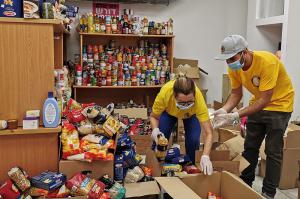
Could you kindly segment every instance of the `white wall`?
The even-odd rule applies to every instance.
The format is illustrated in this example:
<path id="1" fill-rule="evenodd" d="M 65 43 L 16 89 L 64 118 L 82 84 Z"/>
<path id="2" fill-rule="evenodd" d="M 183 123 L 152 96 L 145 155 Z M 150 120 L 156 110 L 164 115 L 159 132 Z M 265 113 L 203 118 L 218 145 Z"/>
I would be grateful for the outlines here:
<path id="1" fill-rule="evenodd" d="M 286 59 L 285 57 L 286 62 L 285 64 L 288 72 L 292 80 L 293 85 L 295 90 L 295 94 L 294 111 L 292 116 L 292 120 L 296 120 L 294 119 L 300 120 L 300 103 L 299 105 L 300 99 L 300 78 L 299 55 L 300 36 L 299 17 L 300 1 L 298 0 L 290 0 L 289 3 L 288 19 L 287 30 L 286 53 Z"/>
<path id="2" fill-rule="evenodd" d="M 168 6 L 162 5 L 136 4 L 122 4 L 119 9 L 128 8 L 133 9 L 136 15 L 147 16 L 151 19 L 161 21 L 166 20 L 171 16 L 174 20 L 175 46 L 174 53 L 174 57 L 183 58 L 198 59 L 201 67 L 209 73 L 208 77 L 204 74 L 202 84 L 204 88 L 208 89 L 208 102 L 215 100 L 221 100 L 222 94 L 222 75 L 226 68 L 224 62 L 216 61 L 212 58 L 219 52 L 221 41 L 229 34 L 237 34 L 246 35 L 247 23 L 247 0 L 177 0 Z M 79 39 L 78 34 L 72 34 L 68 40 L 68 59 L 73 59 L 73 53 L 79 53 Z M 91 10 L 92 5 L 91 2 L 77 2 L 67 1 L 80 6 L 80 12 L 83 13 Z"/>

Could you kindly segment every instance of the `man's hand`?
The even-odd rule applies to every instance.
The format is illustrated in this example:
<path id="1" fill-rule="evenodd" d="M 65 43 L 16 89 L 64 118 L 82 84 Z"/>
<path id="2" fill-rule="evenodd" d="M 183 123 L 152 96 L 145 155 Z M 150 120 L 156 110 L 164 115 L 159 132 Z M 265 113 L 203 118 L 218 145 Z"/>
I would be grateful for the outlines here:
<path id="1" fill-rule="evenodd" d="M 231 125 L 235 124 L 239 122 L 239 113 L 237 112 L 233 112 L 235 113 L 221 114 L 219 115 L 214 118 L 213 123 L 213 127 L 216 128 L 225 127 L 223 126 Z"/>

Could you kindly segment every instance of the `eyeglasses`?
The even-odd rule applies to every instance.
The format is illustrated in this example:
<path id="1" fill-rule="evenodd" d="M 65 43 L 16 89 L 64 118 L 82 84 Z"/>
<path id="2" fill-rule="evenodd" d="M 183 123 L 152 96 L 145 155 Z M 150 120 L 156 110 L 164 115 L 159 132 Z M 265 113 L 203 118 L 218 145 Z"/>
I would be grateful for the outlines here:
<path id="1" fill-rule="evenodd" d="M 182 106 L 188 106 L 196 102 L 194 101 L 178 102 L 177 100 L 177 104 L 178 104 Z"/>

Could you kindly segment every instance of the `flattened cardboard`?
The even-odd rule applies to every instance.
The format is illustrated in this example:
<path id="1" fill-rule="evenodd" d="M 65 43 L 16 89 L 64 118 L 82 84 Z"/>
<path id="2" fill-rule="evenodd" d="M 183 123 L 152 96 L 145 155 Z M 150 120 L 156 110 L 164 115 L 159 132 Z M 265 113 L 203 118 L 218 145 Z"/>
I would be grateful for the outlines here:
<path id="1" fill-rule="evenodd" d="M 240 154 L 244 151 L 244 141 L 245 143 L 244 137 L 243 139 L 240 135 L 238 136 L 237 136 L 231 139 L 226 141 L 225 143 L 224 141 L 224 145 L 229 149 L 230 153 L 230 158 L 231 160 Z"/>
<path id="2" fill-rule="evenodd" d="M 246 184 L 238 177 L 231 174 L 227 172 L 222 172 L 221 183 L 221 194 L 222 198 L 229 199 L 241 199 L 239 198 L 248 199 L 263 199 L 265 198 L 252 189 Z"/>
<path id="3" fill-rule="evenodd" d="M 114 109 L 114 113 L 117 113 L 121 115 L 125 115 L 129 117 L 130 118 L 137 118 L 148 119 L 147 110 L 147 108 L 128 108 L 124 109 Z"/>
<path id="4" fill-rule="evenodd" d="M 238 161 L 239 163 L 239 171 L 240 173 L 247 168 L 250 164 L 242 155 L 239 155 L 232 160 L 233 161 Z"/>
<path id="5" fill-rule="evenodd" d="M 212 150 L 210 154 L 210 160 L 213 161 L 229 161 L 230 159 L 230 151 L 228 150 L 224 150 L 220 151 Z M 197 150 L 195 153 L 195 163 L 200 162 L 200 161 L 203 151 Z"/>
<path id="6" fill-rule="evenodd" d="M 133 198 L 145 196 L 152 195 L 156 195 L 160 194 L 160 190 L 158 185 L 156 181 L 148 181 L 150 182 L 145 182 L 135 183 L 125 184 L 124 186 L 126 190 L 126 193 L 125 198 Z"/>
<path id="7" fill-rule="evenodd" d="M 181 59 L 175 58 L 173 60 L 174 70 L 175 74 L 178 74 L 180 72 L 186 73 L 186 76 L 193 79 L 199 79 L 200 77 L 200 71 L 198 65 L 198 60 L 185 59 Z M 181 65 L 184 67 L 179 70 L 178 71 L 178 66 Z"/>
<path id="8" fill-rule="evenodd" d="M 77 173 L 84 171 L 91 171 L 91 177 L 96 179 L 104 175 L 105 174 L 107 174 L 112 177 L 114 176 L 113 165 L 114 167 L 113 160 L 109 161 L 95 161 L 90 163 L 88 162 L 77 161 L 67 160 L 60 160 L 59 165 L 59 172 L 64 173 L 67 177 L 67 179 L 69 179 Z"/>
<path id="9" fill-rule="evenodd" d="M 239 168 L 239 166 L 240 162 L 238 161 L 212 161 L 212 163 L 214 171 L 220 171 L 218 172 L 227 171 L 238 176 L 240 175 Z"/>
<path id="10" fill-rule="evenodd" d="M 219 136 L 219 140 L 217 140 L 221 143 L 227 142 L 226 141 L 231 139 L 235 137 L 240 134 L 240 131 L 234 130 L 227 128 L 219 128 L 218 131 Z"/>
<path id="11" fill-rule="evenodd" d="M 173 177 L 156 177 L 155 179 L 160 186 L 174 199 L 181 199 L 185 198 L 194 199 L 201 199 L 194 191 L 182 182 L 179 178 Z"/>

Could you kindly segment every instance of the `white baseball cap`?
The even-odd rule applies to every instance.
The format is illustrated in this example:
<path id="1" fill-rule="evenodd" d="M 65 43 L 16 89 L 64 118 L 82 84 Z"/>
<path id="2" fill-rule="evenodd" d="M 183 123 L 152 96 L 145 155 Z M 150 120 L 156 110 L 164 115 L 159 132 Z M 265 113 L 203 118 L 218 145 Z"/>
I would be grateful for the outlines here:
<path id="1" fill-rule="evenodd" d="M 248 43 L 247 42 L 242 36 L 238 35 L 230 35 L 223 40 L 221 44 L 221 53 L 214 58 L 217 60 L 226 60 L 234 56 L 240 52 L 244 50 L 248 47 Z"/>

